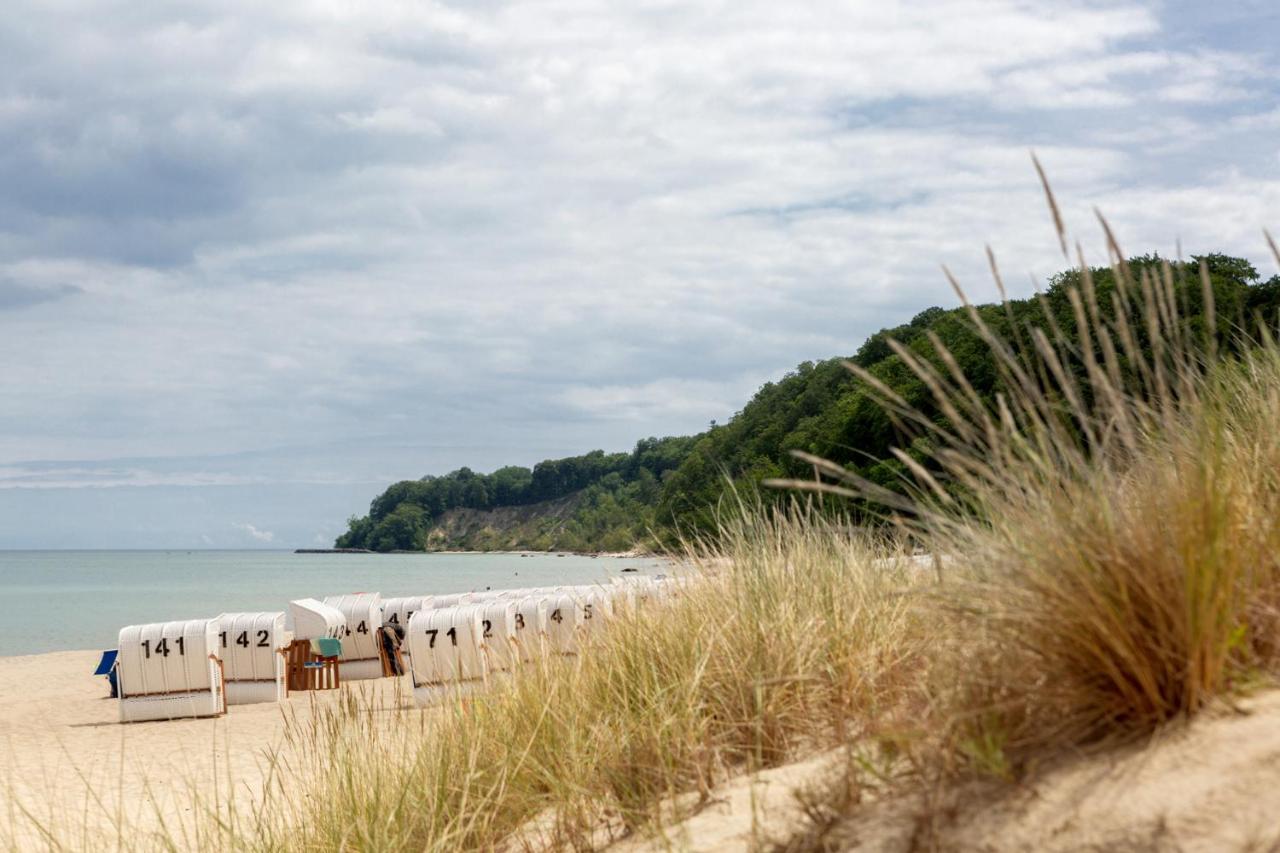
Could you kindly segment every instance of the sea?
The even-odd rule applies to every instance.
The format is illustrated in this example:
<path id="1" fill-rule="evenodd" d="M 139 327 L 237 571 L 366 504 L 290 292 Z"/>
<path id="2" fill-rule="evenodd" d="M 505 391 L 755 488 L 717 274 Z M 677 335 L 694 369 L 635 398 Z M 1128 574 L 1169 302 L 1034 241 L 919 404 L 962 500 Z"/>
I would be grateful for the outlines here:
<path id="1" fill-rule="evenodd" d="M 115 648 L 120 627 L 134 624 L 215 616 L 224 612 L 286 610 L 289 600 L 356 592 L 380 592 L 384 597 L 449 593 L 520 587 L 604 582 L 630 568 L 651 576 L 665 572 L 668 563 L 655 559 L 507 553 L 311 554 L 269 550 L 179 550 L 171 551 L 0 551 L 0 657 L 66 650 Z"/>

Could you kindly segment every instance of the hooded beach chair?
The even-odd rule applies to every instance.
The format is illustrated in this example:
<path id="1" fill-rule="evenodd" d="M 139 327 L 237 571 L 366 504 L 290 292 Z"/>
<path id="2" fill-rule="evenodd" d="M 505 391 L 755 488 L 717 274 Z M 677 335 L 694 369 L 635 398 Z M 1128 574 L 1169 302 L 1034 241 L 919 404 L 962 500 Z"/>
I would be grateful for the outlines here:
<path id="1" fill-rule="evenodd" d="M 315 599 L 308 598 L 289 602 L 287 628 L 292 628 L 293 642 L 285 649 L 287 691 L 302 691 L 335 688 L 338 682 L 336 656 L 340 654 L 340 642 L 336 640 L 345 631 L 345 618 L 342 612 Z M 311 646 L 314 639 L 332 640 L 338 643 L 339 650 L 332 655 L 321 655 Z M 335 657 L 332 665 L 321 665 L 322 657 Z"/>
<path id="2" fill-rule="evenodd" d="M 270 612 L 224 613 L 218 617 L 220 649 L 228 705 L 279 701 L 286 697 L 284 639 L 285 613 L 281 611 Z"/>
<path id="3" fill-rule="evenodd" d="M 384 622 L 384 610 L 380 593 L 357 593 L 353 594 L 325 597 L 324 604 L 334 608 L 343 614 L 344 620 L 343 632 L 339 635 L 343 640 L 340 662 L 343 678 L 347 680 L 374 679 L 385 675 L 378 634 Z"/>
<path id="4" fill-rule="evenodd" d="M 218 621 L 214 619 L 195 619 L 131 626 L 121 629 L 119 636 L 118 677 L 120 718 L 122 722 L 217 716 L 226 712 L 222 662 L 219 655 Z"/>

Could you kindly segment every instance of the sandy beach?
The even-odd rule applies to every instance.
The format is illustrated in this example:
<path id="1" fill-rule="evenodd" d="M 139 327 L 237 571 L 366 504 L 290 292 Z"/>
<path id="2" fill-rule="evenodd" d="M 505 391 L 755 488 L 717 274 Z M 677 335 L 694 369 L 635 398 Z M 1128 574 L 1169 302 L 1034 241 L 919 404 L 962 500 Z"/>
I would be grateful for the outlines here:
<path id="1" fill-rule="evenodd" d="M 155 828 L 161 819 L 173 830 L 180 830 L 192 816 L 192 785 L 209 801 L 251 804 L 261 791 L 267 752 L 281 745 L 286 713 L 309 714 L 314 703 L 334 703 L 339 691 L 295 694 L 285 702 L 235 706 L 220 718 L 119 724 L 117 702 L 111 699 L 105 678 L 91 676 L 99 651 L 72 651 L 0 658 L 0 764 L 5 788 L 0 816 L 0 837 L 4 849 L 29 849 L 46 844 L 36 824 L 52 829 L 72 849 L 101 848 L 104 844 L 129 848 L 129 841 L 119 838 L 118 827 Z M 382 693 L 387 701 L 398 701 L 395 679 L 357 682 L 342 688 Z"/>
<path id="2" fill-rule="evenodd" d="M 314 709 L 338 700 L 339 691 L 295 695 L 285 702 L 231 707 L 227 716 L 211 719 L 120 724 L 104 680 L 90 675 L 98 652 L 76 651 L 0 658 L 0 733 L 5 791 L 0 809 L 0 849 L 132 849 L 147 842 L 143 834 L 162 825 L 180 849 L 200 849 L 194 834 L 194 786 L 206 803 L 233 801 L 246 812 L 260 799 L 270 753 L 289 758 L 284 736 L 286 714 L 307 718 Z M 1084 842 L 1101 848 L 1138 841 L 1175 844 L 1184 849 L 1249 849 L 1276 843 L 1274 820 L 1280 771 L 1274 760 L 1280 749 L 1280 691 L 1268 691 L 1182 728 L 1176 727 L 1144 745 L 1069 763 L 1023 785 L 966 796 L 962 789 L 948 795 L 947 819 L 936 830 L 944 847 L 993 850 L 1070 849 Z M 615 845 L 618 850 L 748 850 L 765 838 L 779 840 L 802 827 L 796 794 L 829 776 L 833 757 L 828 754 L 727 783 L 704 812 L 669 829 L 664 840 L 636 838 Z M 866 806 L 832 834 L 842 849 L 908 850 L 927 806 L 911 797 Z M 388 706 L 410 707 L 394 679 L 345 684 L 343 691 L 364 691 Z"/>

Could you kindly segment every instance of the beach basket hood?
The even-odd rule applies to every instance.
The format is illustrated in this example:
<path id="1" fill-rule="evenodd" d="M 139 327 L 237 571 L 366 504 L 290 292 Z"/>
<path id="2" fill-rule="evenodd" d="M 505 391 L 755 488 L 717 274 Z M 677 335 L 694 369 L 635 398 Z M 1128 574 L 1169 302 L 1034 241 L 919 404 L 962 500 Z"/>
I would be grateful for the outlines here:
<path id="1" fill-rule="evenodd" d="M 340 637 L 342 641 L 342 652 L 339 658 L 339 670 L 343 680 L 355 680 L 379 678 L 384 675 L 378 634 L 383 624 L 383 602 L 379 592 L 366 593 L 357 593 L 326 597 L 323 602 L 341 612 L 344 618 L 344 626 Z"/>
<path id="2" fill-rule="evenodd" d="M 346 621 L 342 612 L 314 598 L 306 598 L 289 602 L 287 628 L 292 630 L 294 639 L 307 640 L 323 637 L 340 637 L 345 627 Z"/>
<path id="3" fill-rule="evenodd" d="M 285 659 L 281 651 L 285 645 L 285 613 L 281 611 L 269 612 L 225 613 L 218 617 L 219 652 L 222 659 L 228 704 L 245 704 L 282 700 L 285 695 Z"/>
<path id="4" fill-rule="evenodd" d="M 218 643 L 218 622 L 209 618 L 127 626 L 119 631 L 118 660 L 120 720 L 124 722 L 214 716 L 225 712 L 224 689 Z"/>
<path id="5" fill-rule="evenodd" d="M 484 647 L 483 614 L 477 606 L 466 606 L 418 611 L 410 620 L 407 635 L 415 697 L 422 704 L 428 704 L 444 689 L 482 683 L 487 675 Z"/>

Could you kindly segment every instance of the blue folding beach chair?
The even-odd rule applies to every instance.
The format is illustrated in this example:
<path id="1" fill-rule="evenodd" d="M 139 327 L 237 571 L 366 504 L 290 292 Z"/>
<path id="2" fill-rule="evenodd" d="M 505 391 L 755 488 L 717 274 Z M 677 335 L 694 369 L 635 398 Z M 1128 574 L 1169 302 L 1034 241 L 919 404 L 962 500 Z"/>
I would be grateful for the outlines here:
<path id="1" fill-rule="evenodd" d="M 117 664 L 118 650 L 107 650 L 102 653 L 101 659 L 93 674 L 97 676 L 105 676 L 109 683 L 111 691 L 110 698 L 118 698 L 118 675 Z"/>

